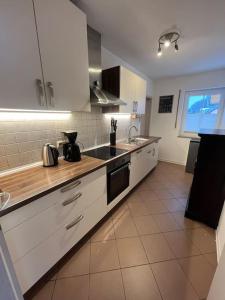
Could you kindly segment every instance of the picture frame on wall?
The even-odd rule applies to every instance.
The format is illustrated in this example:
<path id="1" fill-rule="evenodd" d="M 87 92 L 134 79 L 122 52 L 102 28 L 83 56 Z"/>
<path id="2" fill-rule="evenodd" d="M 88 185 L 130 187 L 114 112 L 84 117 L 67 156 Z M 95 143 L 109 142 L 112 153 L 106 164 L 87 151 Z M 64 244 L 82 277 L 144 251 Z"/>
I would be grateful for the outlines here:
<path id="1" fill-rule="evenodd" d="M 168 95 L 166 96 L 160 96 L 159 99 L 159 104 L 158 113 L 172 113 L 173 105 L 173 101 L 174 95 Z"/>

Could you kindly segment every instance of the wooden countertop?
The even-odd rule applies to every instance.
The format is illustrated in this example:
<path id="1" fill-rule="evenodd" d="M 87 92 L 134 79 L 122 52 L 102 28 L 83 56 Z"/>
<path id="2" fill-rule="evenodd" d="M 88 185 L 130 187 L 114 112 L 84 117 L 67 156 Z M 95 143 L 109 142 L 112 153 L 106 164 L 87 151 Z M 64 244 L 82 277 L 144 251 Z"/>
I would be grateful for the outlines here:
<path id="1" fill-rule="evenodd" d="M 5 207 L 0 210 L 0 217 L 43 196 L 61 187 L 98 169 L 108 164 L 111 160 L 106 161 L 82 155 L 81 162 L 71 163 L 59 158 L 59 162 L 58 166 L 48 168 L 41 166 L 31 167 L 31 168 L 6 175 L 0 177 L 0 188 L 4 191 L 10 193 L 10 199 Z M 147 145 L 157 141 L 161 138 L 157 137 L 144 137 L 149 140 L 139 145 L 119 143 L 114 147 L 126 150 L 128 151 L 121 156 L 135 151 Z"/>

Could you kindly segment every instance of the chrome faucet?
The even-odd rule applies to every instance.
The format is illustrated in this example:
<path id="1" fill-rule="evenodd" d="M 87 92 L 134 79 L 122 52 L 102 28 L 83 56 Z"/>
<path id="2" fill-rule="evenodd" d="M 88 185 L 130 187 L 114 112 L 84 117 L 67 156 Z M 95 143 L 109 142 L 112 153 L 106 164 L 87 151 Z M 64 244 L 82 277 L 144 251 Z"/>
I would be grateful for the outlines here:
<path id="1" fill-rule="evenodd" d="M 138 131 L 138 130 L 136 126 L 134 125 L 133 125 L 129 127 L 128 136 L 128 143 L 129 143 L 133 140 L 131 136 L 131 131 L 133 127 L 136 131 L 137 133 Z"/>

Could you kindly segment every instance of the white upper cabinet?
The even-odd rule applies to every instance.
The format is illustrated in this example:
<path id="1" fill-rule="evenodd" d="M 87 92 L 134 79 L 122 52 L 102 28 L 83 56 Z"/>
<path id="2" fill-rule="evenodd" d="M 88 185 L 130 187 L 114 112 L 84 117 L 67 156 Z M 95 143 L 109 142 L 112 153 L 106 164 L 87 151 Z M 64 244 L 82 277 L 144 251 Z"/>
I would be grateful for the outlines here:
<path id="1" fill-rule="evenodd" d="M 34 14 L 32 0 L 1 0 L 0 3 L 0 108 L 17 109 L 45 109 L 45 102 L 41 68 L 37 37 L 36 31 Z M 38 89 L 36 83 L 40 84 Z M 41 92 L 43 93 L 43 97 L 41 98 Z"/>
<path id="2" fill-rule="evenodd" d="M 90 110 L 89 78 L 88 71 L 88 58 L 87 35 L 87 26 L 86 17 L 83 12 L 78 9 L 75 5 L 68 0 L 34 0 L 34 4 L 37 23 L 37 27 L 38 33 L 43 71 L 46 90 L 47 102 L 49 109 L 58 110 L 66 110 L 81 111 Z"/>
<path id="3" fill-rule="evenodd" d="M 124 106 L 120 106 L 120 112 L 122 113 L 133 112 L 133 101 L 135 101 L 135 92 L 136 94 L 135 87 L 135 74 L 129 70 L 121 66 L 120 69 L 120 98 L 128 105 Z"/>
<path id="4" fill-rule="evenodd" d="M 57 110 L 85 111 L 90 110 L 89 79 L 88 68 L 87 27 L 86 16 L 69 0 L 0 0 L 0 108 L 8 109 Z"/>
<path id="5" fill-rule="evenodd" d="M 147 85 L 146 80 L 136 75 L 135 74 L 136 78 L 135 82 L 136 84 L 135 92 L 136 91 L 135 97 L 135 101 L 137 101 L 137 113 L 140 114 L 145 114 L 146 95 L 147 91 Z"/>
<path id="6" fill-rule="evenodd" d="M 122 66 L 117 66 L 109 69 L 103 70 L 102 75 L 102 85 L 105 90 L 122 99 L 128 105 L 124 106 L 122 104 L 119 108 L 119 112 L 124 113 L 130 113 L 145 114 L 145 108 L 147 88 L 147 84 L 145 80 L 133 72 L 126 68 Z"/>

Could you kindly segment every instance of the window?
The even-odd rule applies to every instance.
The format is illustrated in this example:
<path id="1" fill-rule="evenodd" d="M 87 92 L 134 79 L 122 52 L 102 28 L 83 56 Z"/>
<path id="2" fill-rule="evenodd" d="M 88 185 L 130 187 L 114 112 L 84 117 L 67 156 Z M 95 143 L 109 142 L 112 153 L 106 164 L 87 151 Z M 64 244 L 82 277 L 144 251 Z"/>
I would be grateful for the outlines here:
<path id="1" fill-rule="evenodd" d="M 202 129 L 225 129 L 225 88 L 216 88 L 212 89 L 208 89 L 195 91 L 191 91 L 185 92 L 183 113 L 182 118 L 181 131 L 181 135 L 190 136 L 197 133 Z"/>

